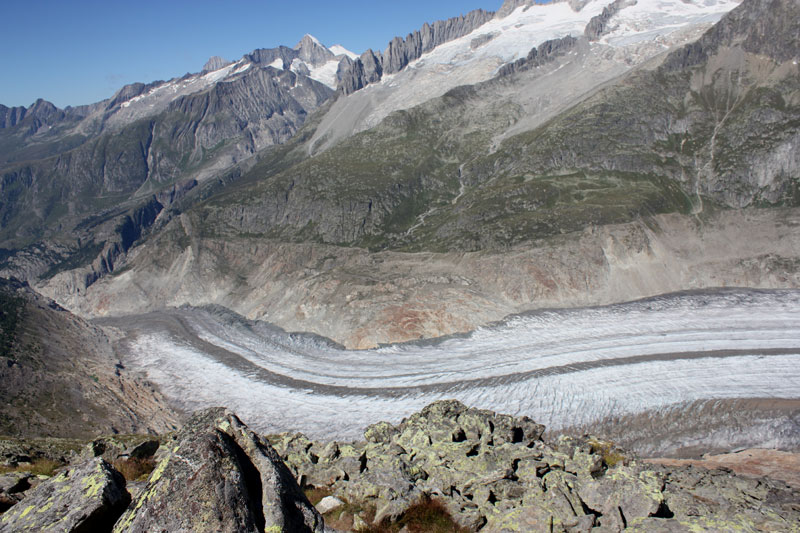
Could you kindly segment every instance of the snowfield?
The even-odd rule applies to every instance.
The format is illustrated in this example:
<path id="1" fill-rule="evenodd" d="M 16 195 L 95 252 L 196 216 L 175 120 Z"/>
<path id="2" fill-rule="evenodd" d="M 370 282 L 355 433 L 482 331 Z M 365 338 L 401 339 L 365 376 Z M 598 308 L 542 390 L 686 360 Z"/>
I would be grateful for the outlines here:
<path id="1" fill-rule="evenodd" d="M 469 405 L 517 415 L 527 415 L 552 429 L 596 423 L 607 417 L 667 411 L 695 401 L 745 398 L 800 399 L 800 291 L 721 290 L 713 292 L 683 293 L 605 307 L 531 312 L 475 331 L 467 335 L 361 351 L 347 350 L 314 335 L 286 333 L 268 324 L 248 321 L 220 308 L 185 308 L 109 321 L 129 332 L 127 367 L 145 372 L 177 406 L 190 410 L 220 404 L 231 408 L 258 430 L 266 432 L 301 431 L 315 438 L 357 439 L 367 425 L 382 420 L 397 421 L 437 399 L 456 398 Z"/>

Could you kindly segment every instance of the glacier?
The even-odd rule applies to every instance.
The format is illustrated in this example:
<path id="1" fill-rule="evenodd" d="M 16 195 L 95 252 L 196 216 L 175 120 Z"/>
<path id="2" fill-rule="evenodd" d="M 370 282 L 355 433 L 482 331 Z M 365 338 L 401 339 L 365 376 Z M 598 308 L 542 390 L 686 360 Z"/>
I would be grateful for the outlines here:
<path id="1" fill-rule="evenodd" d="M 355 439 L 369 424 L 384 420 L 395 422 L 435 400 L 454 398 L 470 405 L 516 415 L 526 415 L 554 430 L 596 424 L 607 418 L 654 412 L 680 412 L 680 407 L 695 402 L 749 398 L 770 399 L 800 399 L 800 291 L 725 289 L 672 294 L 623 304 L 589 308 L 540 310 L 512 317 L 464 335 L 380 347 L 372 350 L 347 350 L 326 339 L 308 334 L 288 333 L 266 323 L 247 320 L 220 307 L 185 307 L 135 316 L 99 320 L 126 332 L 124 364 L 152 379 L 177 406 L 188 411 L 214 405 L 230 407 L 261 432 L 301 431 L 314 438 Z"/>

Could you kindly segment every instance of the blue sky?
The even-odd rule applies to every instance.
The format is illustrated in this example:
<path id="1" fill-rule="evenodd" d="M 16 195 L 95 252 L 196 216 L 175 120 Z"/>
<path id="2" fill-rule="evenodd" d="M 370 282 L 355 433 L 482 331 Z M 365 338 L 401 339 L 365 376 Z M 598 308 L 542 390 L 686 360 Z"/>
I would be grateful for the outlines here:
<path id="1" fill-rule="evenodd" d="M 200 70 L 209 56 L 217 55 L 234 60 L 254 49 L 296 44 L 305 33 L 310 33 L 327 45 L 340 44 L 359 54 L 368 48 L 382 50 L 394 35 L 404 36 L 426 22 L 458 15 L 477 8 L 497 11 L 503 0 L 358 0 L 337 2 L 310 0 L 303 2 L 261 0 L 195 1 L 177 0 L 123 2 L 116 0 L 2 0 L 3 25 L 0 35 L 0 104 L 28 106 L 38 98 L 45 98 L 60 107 L 91 103 L 109 97 L 124 84 L 167 79 Z"/>

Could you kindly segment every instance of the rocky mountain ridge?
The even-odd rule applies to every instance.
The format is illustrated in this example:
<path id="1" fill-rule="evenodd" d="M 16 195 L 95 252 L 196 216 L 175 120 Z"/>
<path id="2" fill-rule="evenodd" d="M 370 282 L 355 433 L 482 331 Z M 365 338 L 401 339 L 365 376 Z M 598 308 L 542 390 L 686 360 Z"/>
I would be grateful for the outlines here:
<path id="1" fill-rule="evenodd" d="M 440 45 L 468 34 L 494 17 L 495 13 L 478 9 L 461 16 L 442 21 L 437 21 L 432 24 L 425 23 L 420 30 L 415 31 L 404 38 L 396 37 L 391 41 L 383 53 L 367 49 L 359 58 L 340 66 L 340 83 L 337 90 L 342 94 L 347 95 L 381 80 L 383 76 L 398 72 L 427 52 Z"/>
<path id="2" fill-rule="evenodd" d="M 602 34 L 599 46 L 576 37 L 537 46 L 535 56 L 494 80 L 456 90 L 409 111 L 397 112 L 377 126 L 309 158 L 305 152 L 339 102 L 279 151 L 265 157 L 234 186 L 185 211 L 131 258 L 131 270 L 85 291 L 79 281 L 66 274 L 48 284 L 47 293 L 87 314 L 142 312 L 163 304 L 165 294 L 169 305 L 218 303 L 251 318 L 273 322 L 287 329 L 316 332 L 353 347 L 455 333 L 534 307 L 608 303 L 678 290 L 725 285 L 797 287 L 797 245 L 794 241 L 794 154 L 797 67 L 791 61 L 748 52 L 740 46 L 774 33 L 787 58 L 796 52 L 796 41 L 781 28 L 797 7 L 787 2 L 744 3 L 702 38 L 705 59 L 674 69 L 673 58 L 696 54 L 697 45 L 685 46 L 634 72 L 608 70 L 607 40 L 618 29 Z M 556 112 L 542 96 L 578 87 L 588 68 L 623 74 L 588 95 L 576 96 L 577 105 Z M 760 25 L 736 23 L 756 17 Z M 218 274 L 231 269 L 238 274 L 229 278 Z M 772 17 L 777 30 L 766 30 Z M 486 275 L 498 268 L 504 276 Z M 240 256 L 260 258 L 242 263 Z M 169 273 L 185 273 L 180 281 Z"/>

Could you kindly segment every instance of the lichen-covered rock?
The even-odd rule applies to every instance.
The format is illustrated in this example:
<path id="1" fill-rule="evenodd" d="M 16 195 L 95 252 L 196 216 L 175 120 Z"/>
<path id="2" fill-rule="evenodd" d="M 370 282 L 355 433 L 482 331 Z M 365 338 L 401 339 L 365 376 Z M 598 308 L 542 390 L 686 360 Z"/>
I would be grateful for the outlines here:
<path id="1" fill-rule="evenodd" d="M 79 454 L 84 441 L 74 439 L 50 438 L 51 437 L 27 439 L 0 437 L 0 466 L 14 467 L 40 459 L 46 459 L 62 463 L 72 462 Z"/>
<path id="2" fill-rule="evenodd" d="M 80 456 L 84 458 L 101 457 L 112 463 L 119 458 L 145 458 L 154 456 L 159 449 L 160 443 L 158 439 L 147 435 L 113 435 L 101 437 L 95 439 L 84 447 Z"/>
<path id="3" fill-rule="evenodd" d="M 795 491 L 768 482 L 743 478 L 722 471 L 674 470 L 640 465 L 609 442 L 591 438 L 560 437 L 552 445 L 541 441 L 543 427 L 524 417 L 513 417 L 467 407 L 453 400 L 434 403 L 395 426 L 385 422 L 368 427 L 363 443 L 315 443 L 300 435 L 273 435 L 276 448 L 309 485 L 326 488 L 345 501 L 374 511 L 373 523 L 400 521 L 411 504 L 428 497 L 441 501 L 456 523 L 465 530 L 487 532 L 555 531 L 559 532 L 678 531 L 793 531 L 791 524 L 800 524 L 800 510 Z"/>
<path id="4" fill-rule="evenodd" d="M 323 519 L 306 498 L 276 451 L 265 441 L 251 431 L 233 414 L 221 407 L 195 413 L 175 438 L 176 443 L 160 462 L 151 475 L 147 485 L 115 527 L 114 532 L 175 531 L 212 532 L 305 531 L 323 533 Z"/>
<path id="5" fill-rule="evenodd" d="M 125 481 L 121 474 L 102 459 L 98 458 L 71 467 L 27 492 L 24 499 L 0 517 L 0 532 L 5 533 L 28 531 L 35 532 L 74 532 L 109 531 L 130 501 L 130 496 L 125 487 Z"/>

